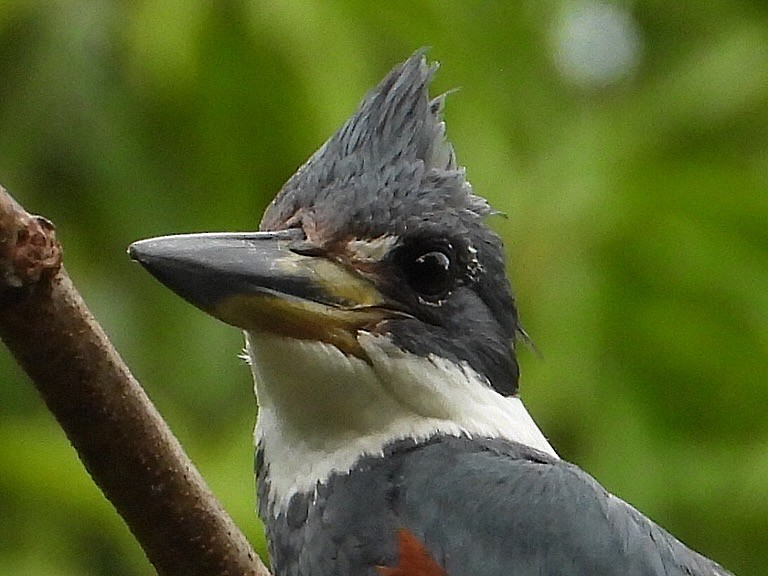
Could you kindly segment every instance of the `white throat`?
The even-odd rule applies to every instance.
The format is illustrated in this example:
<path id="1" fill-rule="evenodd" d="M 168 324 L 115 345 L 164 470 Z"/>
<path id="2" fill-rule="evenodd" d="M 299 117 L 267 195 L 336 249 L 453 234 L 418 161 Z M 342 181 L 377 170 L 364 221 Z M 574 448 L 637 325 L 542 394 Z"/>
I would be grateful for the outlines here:
<path id="1" fill-rule="evenodd" d="M 360 332 L 357 338 L 371 363 L 344 354 L 333 346 L 321 342 L 290 339 L 264 333 L 246 333 L 246 349 L 252 368 L 259 408 L 254 440 L 264 449 L 264 464 L 269 467 L 270 499 L 282 510 L 294 494 L 314 491 L 317 484 L 325 482 L 335 472 L 348 472 L 361 456 L 382 454 L 384 447 L 397 440 L 412 438 L 418 441 L 438 435 L 505 438 L 556 456 L 554 451 L 533 421 L 519 398 L 500 396 L 470 367 L 433 356 L 424 358 L 399 349 L 386 337 Z"/>

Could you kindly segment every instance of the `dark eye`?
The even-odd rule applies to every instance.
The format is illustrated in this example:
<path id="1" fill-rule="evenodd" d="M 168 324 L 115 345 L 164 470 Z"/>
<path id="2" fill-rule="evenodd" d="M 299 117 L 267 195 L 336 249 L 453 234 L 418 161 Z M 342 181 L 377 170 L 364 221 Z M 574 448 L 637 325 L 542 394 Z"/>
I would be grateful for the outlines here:
<path id="1" fill-rule="evenodd" d="M 457 280 L 456 265 L 450 246 L 445 247 L 425 247 L 420 250 L 408 249 L 403 251 L 398 259 L 400 267 L 409 286 L 423 298 L 429 301 L 436 301 L 445 297 L 455 285 Z"/>

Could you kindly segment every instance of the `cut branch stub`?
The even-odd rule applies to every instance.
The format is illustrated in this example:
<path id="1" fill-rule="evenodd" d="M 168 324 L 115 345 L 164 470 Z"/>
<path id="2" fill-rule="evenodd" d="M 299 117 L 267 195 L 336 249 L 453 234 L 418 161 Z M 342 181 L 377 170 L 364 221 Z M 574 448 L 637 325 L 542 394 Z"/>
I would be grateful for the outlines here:
<path id="1" fill-rule="evenodd" d="M 54 277 L 61 267 L 62 257 L 61 247 L 56 237 L 53 224 L 45 218 L 28 214 L 0 185 L 0 289 L 21 287 L 39 282 L 43 278 L 49 280 Z"/>

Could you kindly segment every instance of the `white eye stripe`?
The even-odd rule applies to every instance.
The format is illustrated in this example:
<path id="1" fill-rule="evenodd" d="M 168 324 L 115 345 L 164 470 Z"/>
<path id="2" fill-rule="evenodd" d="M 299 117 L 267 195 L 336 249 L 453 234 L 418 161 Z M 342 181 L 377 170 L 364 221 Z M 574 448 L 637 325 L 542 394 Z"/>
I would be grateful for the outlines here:
<path id="1" fill-rule="evenodd" d="M 363 262 L 377 262 L 383 260 L 392 249 L 399 242 L 399 237 L 390 235 L 386 235 L 371 239 L 353 239 L 348 242 L 346 248 L 347 253 L 355 260 Z"/>

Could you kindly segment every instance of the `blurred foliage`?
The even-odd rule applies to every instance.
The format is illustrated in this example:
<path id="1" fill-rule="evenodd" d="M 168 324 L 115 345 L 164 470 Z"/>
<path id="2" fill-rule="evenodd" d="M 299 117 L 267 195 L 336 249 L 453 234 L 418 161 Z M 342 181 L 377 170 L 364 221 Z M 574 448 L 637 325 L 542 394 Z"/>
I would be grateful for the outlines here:
<path id="1" fill-rule="evenodd" d="M 477 191 L 509 216 L 492 223 L 505 238 L 524 323 L 544 358 L 522 351 L 523 395 L 531 411 L 560 452 L 689 544 L 742 575 L 768 574 L 768 393 L 768 5 L 762 0 L 709 0 L 675 3 L 644 0 L 616 5 L 631 14 L 641 46 L 636 63 L 620 78 L 595 84 L 576 82 L 556 66 L 556 32 L 574 2 L 418 0 L 361 3 L 350 0 L 156 1 L 4 0 L 0 7 L 0 180 L 26 207 L 56 222 L 68 268 L 89 304 L 226 506 L 261 551 L 264 546 L 253 510 L 251 431 L 255 416 L 249 372 L 237 358 L 240 335 L 186 305 L 128 260 L 124 248 L 135 239 L 172 232 L 254 229 L 264 206 L 300 163 L 339 126 L 364 94 L 396 63 L 424 44 L 442 65 L 434 91 L 463 87 L 447 101 L 448 133 Z M 0 351 L 0 574 L 144 575 L 153 573 L 132 537 L 83 470 L 73 451 L 8 352 Z"/>

